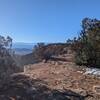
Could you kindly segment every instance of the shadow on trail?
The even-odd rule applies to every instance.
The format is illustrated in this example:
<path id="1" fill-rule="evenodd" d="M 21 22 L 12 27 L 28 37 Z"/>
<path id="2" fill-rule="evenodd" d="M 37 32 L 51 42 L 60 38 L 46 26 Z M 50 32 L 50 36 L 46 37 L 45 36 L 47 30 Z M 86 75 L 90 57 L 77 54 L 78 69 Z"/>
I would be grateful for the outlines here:
<path id="1" fill-rule="evenodd" d="M 52 90 L 47 87 L 47 83 L 42 81 L 43 80 L 36 79 L 32 79 L 27 76 L 23 75 L 16 75 L 11 77 L 9 82 L 5 82 L 0 89 L 0 100 L 85 100 L 85 97 L 82 96 L 70 90 L 66 90 L 63 92 L 62 92 L 58 90 Z"/>

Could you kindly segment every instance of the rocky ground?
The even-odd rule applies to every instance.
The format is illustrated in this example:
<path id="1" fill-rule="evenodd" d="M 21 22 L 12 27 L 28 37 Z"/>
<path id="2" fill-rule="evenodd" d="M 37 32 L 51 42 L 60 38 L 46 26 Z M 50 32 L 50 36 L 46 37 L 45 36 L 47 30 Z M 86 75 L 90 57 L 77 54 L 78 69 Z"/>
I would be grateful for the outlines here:
<path id="1" fill-rule="evenodd" d="M 71 62 L 61 61 L 48 61 L 47 63 L 41 62 L 41 63 L 25 66 L 24 71 L 24 72 L 11 75 L 11 76 L 8 82 L 4 82 L 2 86 L 1 88 L 0 86 L 0 100 L 100 100 L 100 78 L 95 76 L 86 74 L 85 70 L 82 69 L 84 68 L 75 65 L 75 64 Z"/>
<path id="2" fill-rule="evenodd" d="M 42 63 L 31 65 L 27 67 L 25 72 L 24 72 L 26 75 L 31 77 L 35 79 L 40 79 L 44 81 L 49 88 L 55 90 L 55 89 L 58 90 L 62 91 L 69 90 L 73 91 L 73 92 L 78 94 L 84 97 L 86 97 L 86 98 L 81 100 L 86 100 L 100 100 L 100 81 L 99 77 L 94 76 L 85 74 L 86 73 L 85 70 L 84 70 L 78 66 L 77 67 L 74 63 L 68 62 L 64 62 L 58 61 L 60 62 L 54 62 Z M 80 100 L 82 99 L 71 99 L 74 100 Z M 95 89 L 98 88 L 97 90 Z"/>

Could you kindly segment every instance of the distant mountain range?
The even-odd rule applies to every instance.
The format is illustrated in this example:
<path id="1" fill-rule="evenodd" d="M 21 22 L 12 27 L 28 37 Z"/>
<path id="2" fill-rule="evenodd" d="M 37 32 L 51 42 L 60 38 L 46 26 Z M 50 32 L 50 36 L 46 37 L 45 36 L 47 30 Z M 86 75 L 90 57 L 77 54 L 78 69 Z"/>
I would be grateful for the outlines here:
<path id="1" fill-rule="evenodd" d="M 12 44 L 14 45 L 11 47 L 16 48 L 25 48 L 32 49 L 33 47 L 36 43 L 27 43 L 17 42 Z"/>
<path id="2" fill-rule="evenodd" d="M 13 43 L 13 46 L 12 47 L 16 54 L 24 55 L 27 54 L 32 53 L 32 50 L 34 46 L 36 43 L 24 43 L 16 42 L 18 43 Z"/>

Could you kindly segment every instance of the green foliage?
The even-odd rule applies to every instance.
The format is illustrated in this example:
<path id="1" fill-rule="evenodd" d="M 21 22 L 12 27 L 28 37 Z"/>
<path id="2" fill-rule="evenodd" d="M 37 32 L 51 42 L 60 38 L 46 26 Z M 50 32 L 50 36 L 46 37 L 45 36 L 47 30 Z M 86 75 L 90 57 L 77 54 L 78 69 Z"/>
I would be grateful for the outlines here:
<path id="1" fill-rule="evenodd" d="M 85 65 L 95 67 L 93 66 L 98 67 L 100 67 L 100 21 L 95 19 L 93 19 L 85 18 L 84 20 L 83 18 L 82 25 L 82 32 L 81 30 L 80 35 L 78 39 L 76 40 L 78 41 L 74 41 L 72 45 L 73 48 L 76 52 L 76 57 L 75 55 L 76 61 L 76 63 L 81 65 Z"/>
<path id="2" fill-rule="evenodd" d="M 15 72 L 18 72 L 19 70 L 19 69 L 16 65 L 16 64 L 11 55 L 10 52 L 12 44 L 12 40 L 9 36 L 6 38 L 2 36 L 0 36 L 0 84 L 3 80 L 7 80 L 10 75 Z"/>

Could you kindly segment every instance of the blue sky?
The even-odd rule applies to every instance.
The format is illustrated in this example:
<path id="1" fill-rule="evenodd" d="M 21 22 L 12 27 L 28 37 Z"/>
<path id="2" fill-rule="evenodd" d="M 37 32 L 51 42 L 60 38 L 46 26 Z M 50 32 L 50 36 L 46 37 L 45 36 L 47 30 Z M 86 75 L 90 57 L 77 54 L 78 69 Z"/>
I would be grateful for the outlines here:
<path id="1" fill-rule="evenodd" d="M 0 0 L 0 35 L 6 36 L 8 35 L 12 37 L 15 43 L 16 42 L 26 42 L 30 43 L 35 42 L 65 42 L 67 38 L 72 38 L 75 36 L 77 36 L 81 28 L 81 20 L 85 17 L 95 18 L 100 19 L 100 0 Z"/>

